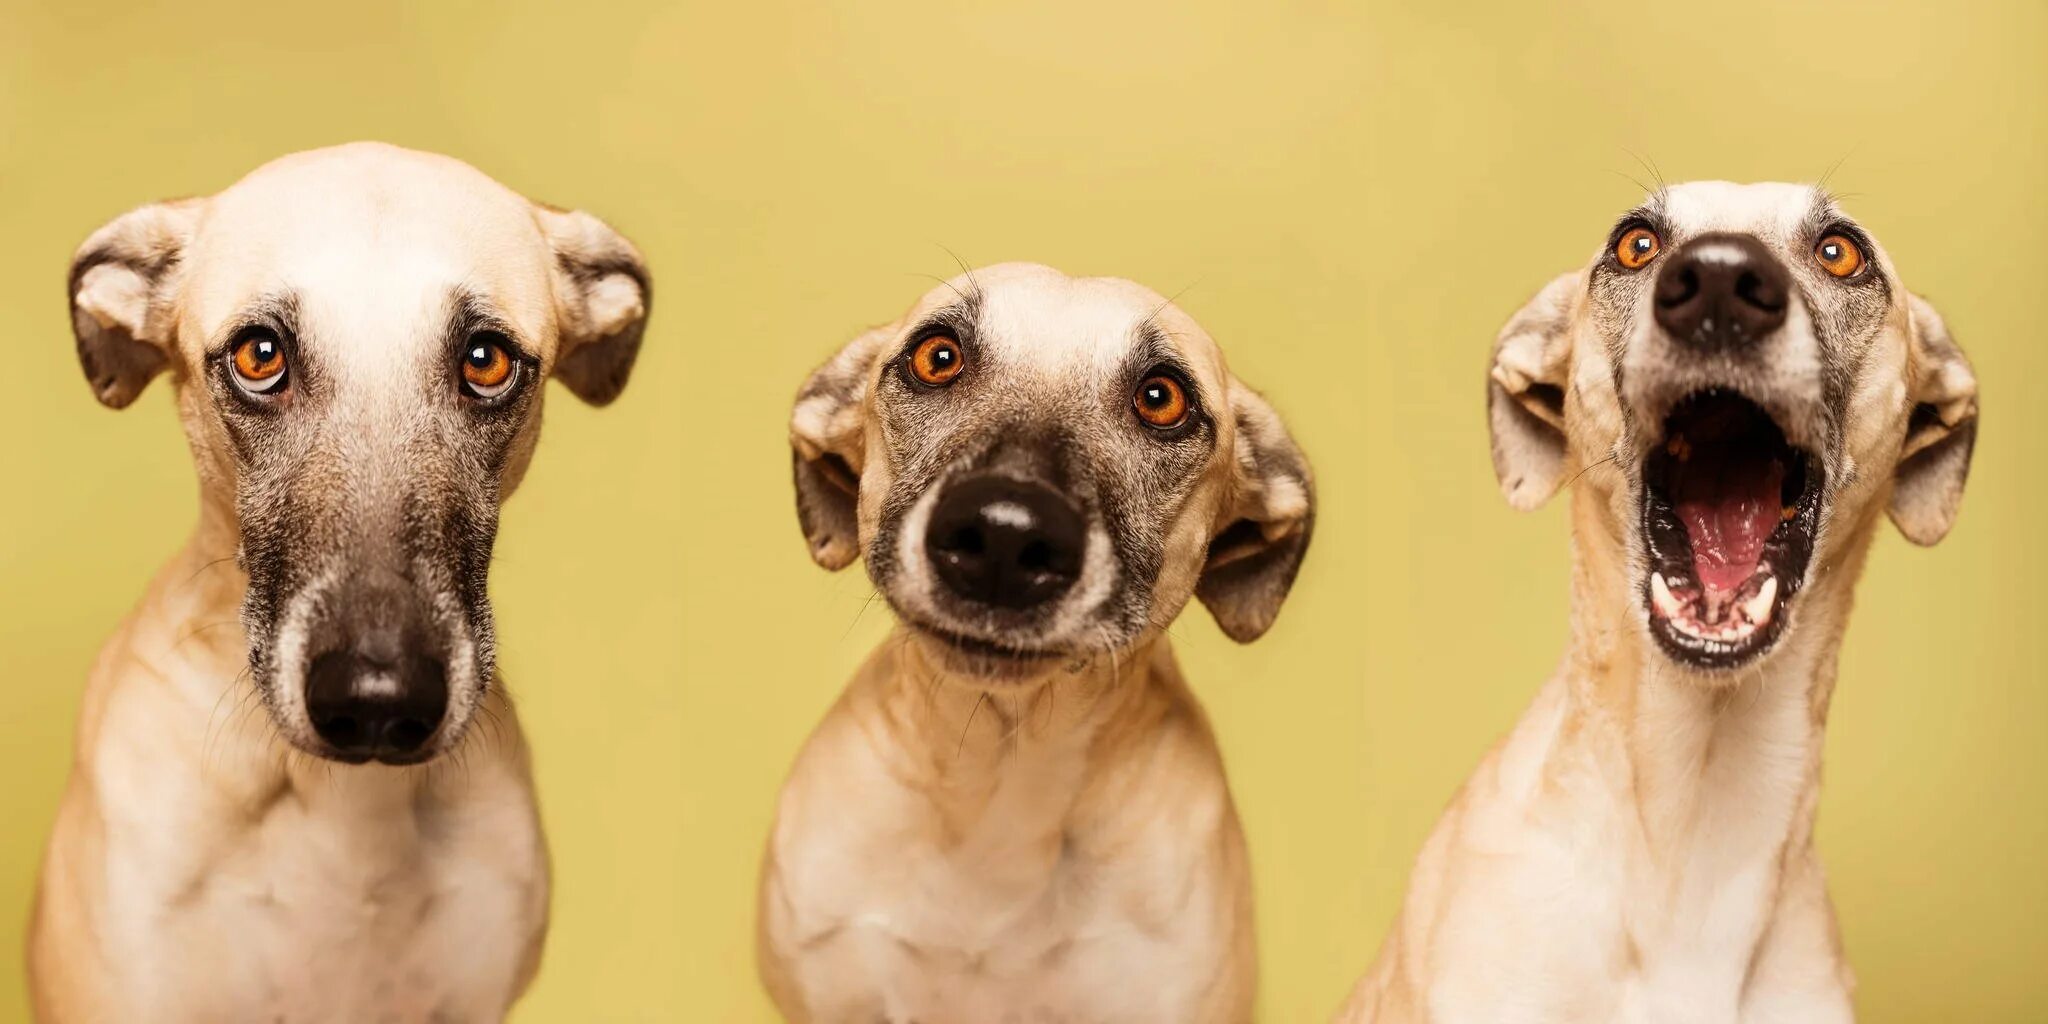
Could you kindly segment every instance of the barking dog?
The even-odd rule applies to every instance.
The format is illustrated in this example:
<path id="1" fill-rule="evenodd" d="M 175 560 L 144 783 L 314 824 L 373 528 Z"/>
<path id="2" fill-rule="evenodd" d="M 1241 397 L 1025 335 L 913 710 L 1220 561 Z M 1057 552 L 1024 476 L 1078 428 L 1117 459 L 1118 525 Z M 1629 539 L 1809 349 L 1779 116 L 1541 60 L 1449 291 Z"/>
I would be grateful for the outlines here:
<path id="1" fill-rule="evenodd" d="M 1254 970 L 1246 856 L 1215 743 L 1161 633 L 1192 595 L 1201 598 L 1230 637 L 1249 642 L 1272 624 L 1307 548 L 1313 514 L 1309 468 L 1269 406 L 1230 374 L 1209 336 L 1169 301 L 1128 281 L 1069 278 L 1047 267 L 1011 264 L 963 275 L 926 295 L 901 321 L 858 337 L 809 381 L 796 403 L 792 431 L 799 516 L 815 560 L 833 570 L 864 557 L 870 578 L 901 619 L 897 633 L 871 657 L 803 750 L 784 789 L 762 876 L 759 940 L 763 981 L 792 1021 L 945 1024 L 1010 1020 L 1237 1022 L 1249 1020 Z"/>
<path id="2" fill-rule="evenodd" d="M 118 409 L 167 371 L 200 479 L 199 526 L 102 652 L 87 689 L 74 769 L 46 855 L 31 939 L 31 979 L 38 1016 L 52 1021 L 479 1021 L 500 1019 L 538 966 L 549 883 L 524 746 L 497 679 L 486 581 L 500 502 L 520 481 L 536 444 L 546 377 L 599 405 L 619 393 L 641 341 L 649 279 L 633 246 L 590 215 L 534 205 L 462 163 L 367 143 L 283 158 L 212 197 L 143 206 L 100 229 L 81 247 L 69 275 L 78 353 L 98 399 Z M 460 771 L 427 762 L 460 751 Z"/>
<path id="3" fill-rule="evenodd" d="M 1803 186 L 1704 182 L 1667 189 L 1621 219 L 1589 266 L 1554 280 L 1500 334 L 1489 379 L 1494 465 L 1511 505 L 1532 509 L 1574 479 L 1572 635 L 1561 668 L 1456 799 L 1421 853 L 1400 920 L 1341 1020 L 1392 1022 L 1848 1022 L 1851 984 L 1812 840 L 1825 716 L 1855 581 L 1885 513 L 1912 542 L 1932 545 L 1949 530 L 1959 506 L 1977 423 L 1973 373 L 1930 304 L 1905 289 L 1888 255 L 1823 193 Z"/>

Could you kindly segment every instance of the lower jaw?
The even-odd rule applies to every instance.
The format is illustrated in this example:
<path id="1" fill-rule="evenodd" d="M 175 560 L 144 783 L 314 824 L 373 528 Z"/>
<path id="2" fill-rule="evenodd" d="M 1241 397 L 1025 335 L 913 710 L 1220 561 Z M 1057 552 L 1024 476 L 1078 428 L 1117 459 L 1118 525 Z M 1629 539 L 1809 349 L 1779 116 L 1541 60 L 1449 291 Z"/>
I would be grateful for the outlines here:
<path id="1" fill-rule="evenodd" d="M 1674 587 L 1663 573 L 1652 570 L 1642 587 L 1650 631 L 1665 654 L 1677 663 L 1696 670 L 1717 671 L 1738 668 L 1766 655 L 1775 645 L 1783 627 L 1790 590 L 1775 572 L 1762 572 L 1733 593 L 1716 599 L 1718 617 L 1708 621 L 1708 603 L 1696 581 L 1683 580 Z"/>

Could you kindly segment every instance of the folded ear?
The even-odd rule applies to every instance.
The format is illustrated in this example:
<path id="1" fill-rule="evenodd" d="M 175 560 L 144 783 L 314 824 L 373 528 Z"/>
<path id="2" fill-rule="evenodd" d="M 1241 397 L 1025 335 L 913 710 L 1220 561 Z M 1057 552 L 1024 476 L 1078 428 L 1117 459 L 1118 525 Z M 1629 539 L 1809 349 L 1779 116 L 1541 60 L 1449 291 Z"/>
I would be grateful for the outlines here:
<path id="1" fill-rule="evenodd" d="M 125 408 L 171 360 L 175 322 L 172 297 L 181 257 L 197 221 L 202 200 L 190 199 L 147 205 L 124 214 L 93 233 L 74 255 L 69 274 L 69 297 L 77 351 L 85 376 L 99 400 L 110 408 Z"/>
<path id="2" fill-rule="evenodd" d="M 1212 614 L 1225 634 L 1239 642 L 1249 642 L 1264 634 L 1274 622 L 1298 572 L 1311 538 L 1315 509 L 1312 475 L 1308 462 L 1271 406 L 1251 389 L 1233 379 L 1228 397 L 1235 414 L 1233 468 L 1228 509 L 1212 542 L 1194 592 Z"/>
<path id="3" fill-rule="evenodd" d="M 1577 270 L 1554 279 L 1509 320 L 1496 339 L 1489 371 L 1488 400 L 1493 465 L 1502 491 L 1513 508 L 1525 511 L 1539 507 L 1555 493 L 1563 478 L 1566 454 L 1564 401 L 1569 362 L 1572 308 L 1585 288 L 1585 273 Z"/>
<path id="4" fill-rule="evenodd" d="M 553 373 L 571 392 L 592 405 L 607 405 L 622 392 L 638 353 L 651 304 L 651 280 L 643 259 L 632 243 L 600 219 L 585 212 L 536 206 L 536 218 L 555 251 L 556 289 L 560 321 L 560 347 Z"/>
<path id="5" fill-rule="evenodd" d="M 897 331 L 893 325 L 864 332 L 812 374 L 798 394 L 790 430 L 798 519 L 815 562 L 829 570 L 839 570 L 851 564 L 859 554 L 858 521 L 859 479 L 865 456 L 866 403 L 874 360 Z"/>
<path id="6" fill-rule="evenodd" d="M 1914 294 L 1909 299 L 1912 338 L 1907 363 L 1909 398 L 1912 405 L 1889 505 L 1889 514 L 1902 533 L 1915 544 L 1931 545 L 1943 538 L 1955 522 L 1968 473 L 1977 429 L 1978 409 L 1977 383 L 1969 362 L 1950 335 L 1939 313 L 1924 299 Z"/>

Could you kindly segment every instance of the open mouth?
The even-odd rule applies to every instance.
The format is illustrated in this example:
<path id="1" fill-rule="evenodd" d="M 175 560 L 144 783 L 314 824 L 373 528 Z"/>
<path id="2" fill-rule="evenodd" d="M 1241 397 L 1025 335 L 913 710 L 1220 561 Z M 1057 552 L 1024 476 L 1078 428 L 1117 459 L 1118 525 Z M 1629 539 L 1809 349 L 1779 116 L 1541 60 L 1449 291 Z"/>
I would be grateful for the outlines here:
<path id="1" fill-rule="evenodd" d="M 1788 443 L 1781 429 L 1760 406 L 1733 391 L 1709 390 L 1683 399 L 1668 416 L 1658 446 L 1643 463 L 1642 524 L 1649 564 L 1644 589 L 1651 631 L 1673 660 L 1704 669 L 1730 669 L 1766 652 L 1784 629 L 1789 601 L 1803 584 L 1817 529 L 1823 471 L 1818 460 Z"/>

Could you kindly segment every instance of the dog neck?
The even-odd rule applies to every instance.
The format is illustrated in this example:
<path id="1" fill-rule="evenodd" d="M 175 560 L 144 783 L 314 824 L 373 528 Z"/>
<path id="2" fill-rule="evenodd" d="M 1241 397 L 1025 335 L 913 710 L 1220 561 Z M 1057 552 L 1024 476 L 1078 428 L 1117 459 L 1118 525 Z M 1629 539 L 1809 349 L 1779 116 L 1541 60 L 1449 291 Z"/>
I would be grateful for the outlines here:
<path id="1" fill-rule="evenodd" d="M 1561 746 L 1580 736 L 1597 744 L 1601 778 L 1633 805 L 1642 848 L 1673 898 L 1710 898 L 1724 880 L 1747 869 L 1809 852 L 1818 791 L 1825 721 L 1853 588 L 1872 537 L 1875 515 L 1832 524 L 1843 536 L 1817 556 L 1797 609 L 1798 619 L 1761 663 L 1738 670 L 1728 680 L 1708 681 L 1682 670 L 1662 654 L 1645 630 L 1625 541 L 1600 495 L 1574 494 L 1572 638 L 1560 672 L 1562 692 Z"/>
<path id="2" fill-rule="evenodd" d="M 1121 739 L 1138 733 L 1170 709 L 1172 688 L 1180 684 L 1165 638 L 1151 637 L 1131 649 L 1062 666 L 1045 679 L 1006 686 L 948 672 L 929 658 L 919 642 L 900 625 L 863 672 L 872 685 L 857 688 L 855 700 L 872 700 L 887 733 L 891 771 L 926 797 L 949 835 L 969 841 L 978 834 L 993 833 L 1022 838 L 1063 831 L 1103 757 L 1124 747 Z"/>

